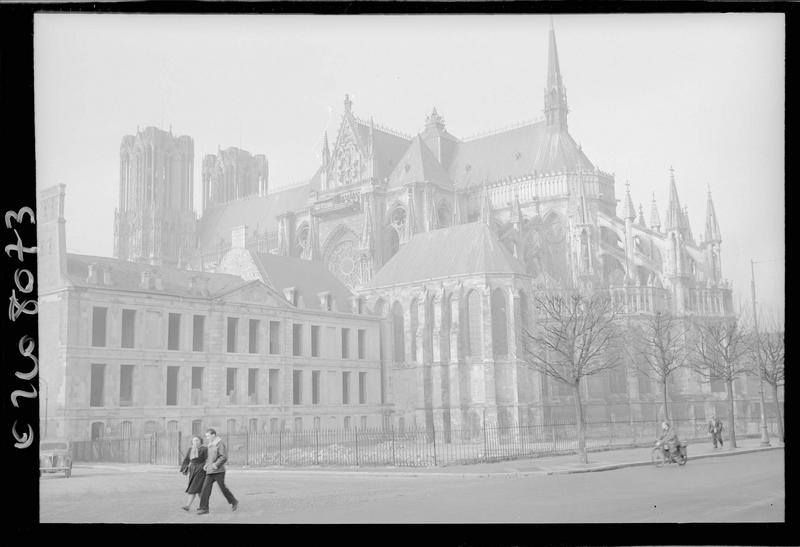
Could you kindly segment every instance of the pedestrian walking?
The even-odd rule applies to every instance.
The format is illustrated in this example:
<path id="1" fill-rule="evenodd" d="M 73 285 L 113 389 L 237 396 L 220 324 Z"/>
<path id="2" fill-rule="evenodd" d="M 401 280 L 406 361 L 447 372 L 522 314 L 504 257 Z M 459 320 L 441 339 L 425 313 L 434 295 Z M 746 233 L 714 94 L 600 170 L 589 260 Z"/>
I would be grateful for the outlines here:
<path id="1" fill-rule="evenodd" d="M 216 433 L 215 429 L 208 429 L 205 434 L 208 444 L 208 452 L 207 461 L 204 467 L 206 475 L 203 484 L 200 500 L 200 504 L 197 513 L 200 514 L 205 514 L 209 513 L 209 500 L 213 485 L 216 481 L 220 490 L 231 505 L 233 511 L 236 511 L 238 507 L 238 502 L 234 495 L 226 486 L 224 481 L 226 472 L 225 463 L 227 460 L 227 450 L 222 440 Z"/>
<path id="2" fill-rule="evenodd" d="M 192 445 L 188 450 L 181 465 L 180 472 L 189 477 L 188 485 L 185 491 L 188 496 L 186 504 L 182 507 L 185 511 L 189 511 L 194 500 L 197 496 L 201 494 L 206 475 L 204 468 L 207 458 L 207 449 L 203 444 L 202 439 L 198 436 L 193 436 L 191 441 Z"/>
<path id="3" fill-rule="evenodd" d="M 722 421 L 714 415 L 710 419 L 708 427 L 709 433 L 711 435 L 714 448 L 717 448 L 718 444 L 721 449 L 723 445 L 722 433 L 723 427 Z"/>

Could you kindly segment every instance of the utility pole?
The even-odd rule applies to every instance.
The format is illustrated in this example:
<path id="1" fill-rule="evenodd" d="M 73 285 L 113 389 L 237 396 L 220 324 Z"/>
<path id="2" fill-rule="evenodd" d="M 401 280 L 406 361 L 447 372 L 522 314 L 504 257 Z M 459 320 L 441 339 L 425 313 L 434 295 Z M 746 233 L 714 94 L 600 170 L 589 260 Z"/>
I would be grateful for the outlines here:
<path id="1" fill-rule="evenodd" d="M 761 446 L 770 446 L 768 429 L 765 412 L 765 406 L 763 380 L 763 368 L 761 356 L 760 340 L 759 336 L 756 305 L 756 297 L 754 277 L 754 266 L 755 262 L 751 259 L 751 289 L 753 312 L 754 330 L 756 337 L 756 348 L 759 382 L 760 403 L 761 425 Z"/>

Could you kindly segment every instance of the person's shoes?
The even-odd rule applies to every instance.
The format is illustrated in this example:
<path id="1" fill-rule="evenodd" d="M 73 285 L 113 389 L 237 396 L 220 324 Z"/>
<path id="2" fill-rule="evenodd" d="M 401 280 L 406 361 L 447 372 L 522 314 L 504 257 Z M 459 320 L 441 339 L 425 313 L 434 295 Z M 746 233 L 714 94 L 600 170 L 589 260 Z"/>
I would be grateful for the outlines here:
<path id="1" fill-rule="evenodd" d="M 234 501 L 231 505 L 232 505 L 232 511 L 236 511 L 238 507 L 238 501 Z"/>
<path id="2" fill-rule="evenodd" d="M 187 505 L 188 506 L 183 506 L 182 508 L 183 510 L 188 512 L 190 509 L 191 508 Z"/>
<path id="3" fill-rule="evenodd" d="M 209 510 L 205 509 L 198 509 L 197 512 L 197 514 L 208 514 L 209 512 Z"/>

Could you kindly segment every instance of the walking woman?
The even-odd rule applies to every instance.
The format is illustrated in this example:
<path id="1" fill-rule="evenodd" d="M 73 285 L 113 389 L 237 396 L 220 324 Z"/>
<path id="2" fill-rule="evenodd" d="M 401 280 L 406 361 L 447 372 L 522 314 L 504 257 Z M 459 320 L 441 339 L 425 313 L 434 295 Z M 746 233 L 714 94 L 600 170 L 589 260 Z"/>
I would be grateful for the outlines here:
<path id="1" fill-rule="evenodd" d="M 189 476 L 189 482 L 186 491 L 188 495 L 186 504 L 182 507 L 185 511 L 189 511 L 194 500 L 201 493 L 206 474 L 204 470 L 204 466 L 207 459 L 207 449 L 203 444 L 202 439 L 198 436 L 192 436 L 192 446 L 188 450 L 180 468 L 181 473 Z"/>

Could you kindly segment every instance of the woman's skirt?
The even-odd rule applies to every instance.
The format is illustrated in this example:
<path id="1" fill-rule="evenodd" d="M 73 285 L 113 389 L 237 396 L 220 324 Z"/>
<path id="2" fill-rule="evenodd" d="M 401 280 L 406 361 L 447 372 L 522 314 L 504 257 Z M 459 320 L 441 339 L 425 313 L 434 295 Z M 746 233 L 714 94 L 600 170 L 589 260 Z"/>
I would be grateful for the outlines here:
<path id="1" fill-rule="evenodd" d="M 195 464 L 189 466 L 189 483 L 186 490 L 186 494 L 199 494 L 201 493 L 206 473 L 203 469 L 203 464 L 193 465 Z"/>

